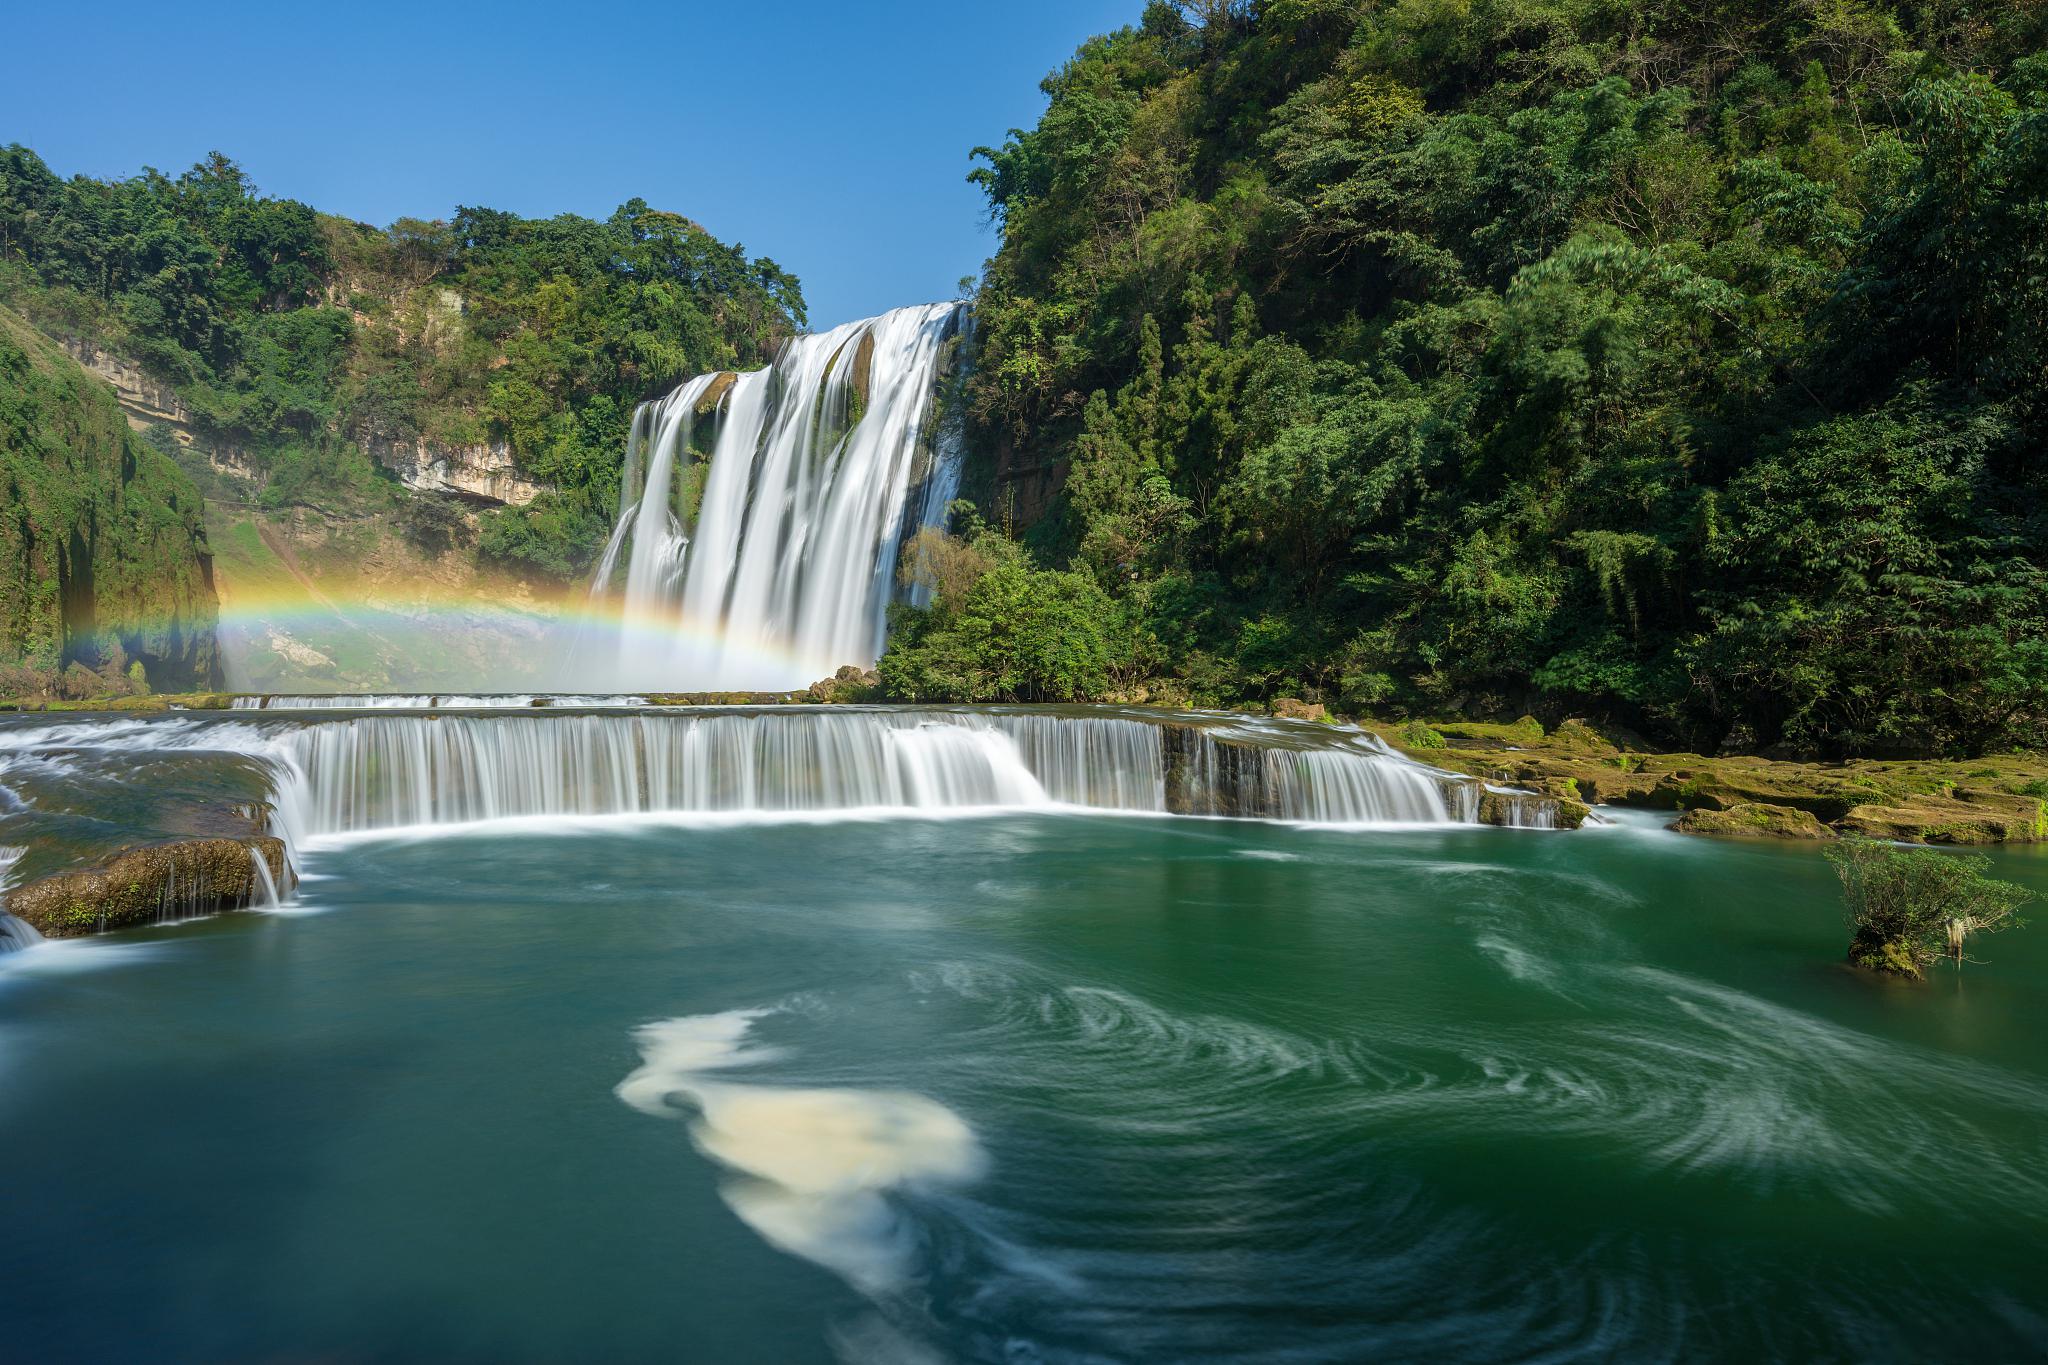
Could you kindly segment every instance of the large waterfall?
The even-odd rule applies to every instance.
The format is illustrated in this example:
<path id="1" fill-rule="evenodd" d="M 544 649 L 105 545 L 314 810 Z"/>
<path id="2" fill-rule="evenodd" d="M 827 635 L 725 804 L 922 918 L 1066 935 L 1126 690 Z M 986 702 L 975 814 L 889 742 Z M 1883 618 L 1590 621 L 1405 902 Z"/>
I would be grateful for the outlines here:
<path id="1" fill-rule="evenodd" d="M 576 650 L 577 685 L 605 689 L 720 690 L 801 687 L 847 664 L 869 665 L 880 653 L 899 551 L 906 532 L 939 521 L 958 486 L 958 449 L 936 418 L 940 374 L 968 316 L 962 305 L 928 305 L 794 339 L 768 370 L 700 375 L 637 411 L 627 447 L 618 523 L 595 576 L 593 594 L 603 611 L 623 617 L 615 653 Z"/>

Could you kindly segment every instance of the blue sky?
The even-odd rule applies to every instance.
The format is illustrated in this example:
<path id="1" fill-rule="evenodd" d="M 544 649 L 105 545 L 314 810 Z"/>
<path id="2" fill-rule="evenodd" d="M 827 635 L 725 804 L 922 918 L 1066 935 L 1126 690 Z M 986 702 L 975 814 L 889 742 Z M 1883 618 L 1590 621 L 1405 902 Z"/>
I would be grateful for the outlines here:
<path id="1" fill-rule="evenodd" d="M 66 5 L 18 6 L 6 21 L 10 59 L 0 86 L 0 141 L 31 145 L 62 175 L 122 176 L 148 165 L 179 171 L 216 147 L 238 160 L 264 191 L 382 226 L 399 216 L 445 217 L 463 203 L 544 216 L 567 210 L 600 217 L 637 194 L 799 274 L 817 327 L 911 303 L 946 298 L 994 247 L 979 192 L 965 183 L 969 149 L 1034 121 L 1045 103 L 1037 84 L 1087 36 L 1136 21 L 1144 0 L 1082 0 L 734 3 L 653 5 L 490 4 L 135 4 L 113 0 L 84 13 Z"/>

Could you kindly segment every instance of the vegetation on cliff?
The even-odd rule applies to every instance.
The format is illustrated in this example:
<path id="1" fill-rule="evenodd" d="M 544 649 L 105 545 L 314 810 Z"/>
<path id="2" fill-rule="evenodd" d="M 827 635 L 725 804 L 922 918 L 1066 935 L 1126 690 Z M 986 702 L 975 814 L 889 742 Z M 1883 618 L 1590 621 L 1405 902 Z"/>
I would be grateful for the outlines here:
<path id="1" fill-rule="evenodd" d="M 982 285 L 972 416 L 995 467 L 973 490 L 993 517 L 1013 508 L 1039 561 L 1089 575 L 1129 619 L 1116 664 L 1200 701 L 1235 702 L 1301 694 L 1353 710 L 1605 716 L 1688 749 L 1971 753 L 2048 742 L 2048 373 L 2048 10 L 1932 7 L 1867 0 L 1648 7 L 1595 0 L 1211 0 L 1146 8 L 1142 25 L 1090 41 L 1045 83 L 1050 108 L 975 171 L 1004 235 Z"/>
<path id="2" fill-rule="evenodd" d="M 95 695 L 153 687 L 200 688 L 218 681 L 213 630 L 217 613 L 198 492 L 175 463 L 134 436 L 110 392 L 13 312 L 0 307 L 0 642 L 0 695 Z"/>
<path id="3" fill-rule="evenodd" d="M 595 557 L 615 506 L 620 455 L 633 406 L 693 373 L 761 362 L 806 316 L 798 283 L 768 259 L 751 259 L 684 218 L 632 200 L 603 222 L 567 214 L 539 221 L 488 208 L 460 207 L 448 222 L 403 219 L 384 230 L 321 214 L 305 204 L 263 197 L 234 163 L 217 154 L 175 178 L 151 169 L 127 180 L 61 179 L 25 147 L 0 148 L 0 295 L 53 335 L 102 347 L 134 360 L 176 394 L 208 448 L 234 451 L 255 468 L 269 506 L 356 504 L 399 496 L 371 453 L 421 442 L 438 449 L 501 444 L 520 479 L 545 489 L 527 506 L 490 513 L 480 531 L 485 557 L 567 578 Z M 421 511 L 421 536 L 464 534 L 444 515 Z"/>

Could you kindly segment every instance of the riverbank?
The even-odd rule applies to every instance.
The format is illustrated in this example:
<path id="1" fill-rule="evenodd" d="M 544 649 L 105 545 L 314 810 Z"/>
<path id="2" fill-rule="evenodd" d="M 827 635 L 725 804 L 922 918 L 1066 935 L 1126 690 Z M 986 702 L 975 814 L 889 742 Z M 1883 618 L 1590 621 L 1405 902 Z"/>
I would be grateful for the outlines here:
<path id="1" fill-rule="evenodd" d="M 2048 755 L 2008 754 L 1972 759 L 1788 761 L 1758 757 L 1649 752 L 1625 747 L 1581 722 L 1568 721 L 1549 731 L 1531 718 L 1510 725 L 1458 722 L 1365 723 L 1390 746 L 1416 760 L 1493 782 L 1541 790 L 1587 803 L 1672 811 L 1680 831 L 1711 836 L 1822 840 L 1851 835 L 1943 845 L 1977 845 L 2048 842 Z"/>

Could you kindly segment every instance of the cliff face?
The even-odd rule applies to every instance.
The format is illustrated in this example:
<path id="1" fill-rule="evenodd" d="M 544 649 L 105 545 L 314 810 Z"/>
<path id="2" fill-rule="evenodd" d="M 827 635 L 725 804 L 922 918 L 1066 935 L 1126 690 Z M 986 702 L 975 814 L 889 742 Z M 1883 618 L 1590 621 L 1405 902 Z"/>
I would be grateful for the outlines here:
<path id="1" fill-rule="evenodd" d="M 371 458 L 394 471 L 405 486 L 417 492 L 458 495 L 480 503 L 525 506 L 547 490 L 546 485 L 522 476 L 509 443 L 500 441 L 471 445 L 433 445 L 421 437 L 389 437 L 365 431 L 362 435 L 364 448 Z"/>
<path id="2" fill-rule="evenodd" d="M 522 476 L 509 442 L 436 445 L 419 436 L 391 436 L 367 427 L 353 432 L 371 458 L 394 471 L 404 485 L 416 492 L 459 496 L 478 503 L 524 506 L 548 490 L 546 485 Z M 110 385 L 129 426 L 138 432 L 160 422 L 171 428 L 180 444 L 200 450 L 217 471 L 255 484 L 263 482 L 262 464 L 243 448 L 195 430 L 192 414 L 175 392 L 132 362 L 87 340 L 62 340 L 62 349 L 83 367 Z"/>
<path id="3" fill-rule="evenodd" d="M 78 666 L 118 679 L 138 662 L 153 688 L 203 689 L 219 682 L 214 631 L 218 612 L 198 492 L 177 465 L 136 438 L 115 397 L 95 378 L 13 312 L 0 308 L 0 635 L 5 663 L 18 671 L 3 690 L 22 691 L 56 688 Z"/>

